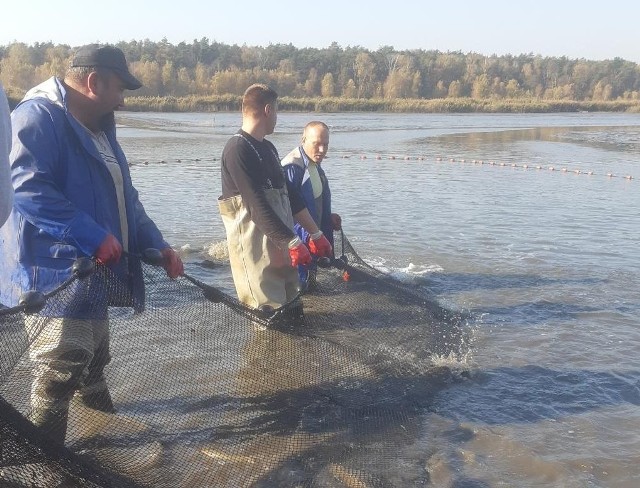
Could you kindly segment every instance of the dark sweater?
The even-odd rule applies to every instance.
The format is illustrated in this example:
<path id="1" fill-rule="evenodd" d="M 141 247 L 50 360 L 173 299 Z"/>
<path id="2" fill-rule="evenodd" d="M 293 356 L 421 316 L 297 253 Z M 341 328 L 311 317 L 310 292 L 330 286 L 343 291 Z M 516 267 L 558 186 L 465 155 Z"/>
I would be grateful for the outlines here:
<path id="1" fill-rule="evenodd" d="M 221 163 L 222 183 L 222 198 L 226 199 L 241 194 L 243 202 L 256 226 L 269 238 L 285 246 L 296 235 L 272 209 L 265 197 L 264 190 L 272 188 L 281 189 L 287 182 L 282 169 L 277 151 L 274 145 L 269 140 L 258 141 L 247 133 L 241 130 L 232 138 L 227 143 L 223 151 Z M 298 213 L 305 205 L 298 192 L 288 192 L 292 214 Z"/>

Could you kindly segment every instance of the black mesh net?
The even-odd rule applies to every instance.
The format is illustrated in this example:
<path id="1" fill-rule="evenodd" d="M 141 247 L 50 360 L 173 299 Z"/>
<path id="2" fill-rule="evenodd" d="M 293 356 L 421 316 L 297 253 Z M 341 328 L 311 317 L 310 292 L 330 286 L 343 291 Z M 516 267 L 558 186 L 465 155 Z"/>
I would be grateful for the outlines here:
<path id="1" fill-rule="evenodd" d="M 47 296 L 28 296 L 20 307 L 0 311 L 0 486 L 31 487 L 124 487 L 128 486 L 179 487 L 390 487 L 423 486 L 430 480 L 424 464 L 430 450 L 423 423 L 433 395 L 459 375 L 451 364 L 468 353 L 466 316 L 443 308 L 416 287 L 401 283 L 367 265 L 342 235 L 342 257 L 319 267 L 315 285 L 297 300 L 272 313 L 248 308 L 214 285 L 189 276 L 170 281 L 162 268 L 144 262 L 146 304 L 137 304 L 106 268 L 81 264 L 75 278 Z M 77 393 L 70 398 L 65 446 L 56 443 L 46 428 L 33 426 L 34 409 L 31 392 L 35 368 L 29 352 L 48 330 L 47 322 L 36 319 L 40 315 L 77 310 L 88 305 L 108 309 L 111 359 L 104 371 L 115 413 L 108 404 L 91 405 Z M 108 303 L 100 303 L 97 297 L 107 297 Z"/>

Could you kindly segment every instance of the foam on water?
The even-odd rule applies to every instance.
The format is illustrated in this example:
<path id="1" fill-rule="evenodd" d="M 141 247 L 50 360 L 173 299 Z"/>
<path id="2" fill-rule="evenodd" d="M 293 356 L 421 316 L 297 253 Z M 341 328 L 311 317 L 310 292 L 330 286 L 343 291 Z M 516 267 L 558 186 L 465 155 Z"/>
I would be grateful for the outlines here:
<path id="1" fill-rule="evenodd" d="M 209 245 L 206 249 L 206 254 L 210 257 L 214 258 L 218 260 L 225 260 L 225 261 L 229 259 L 228 249 L 227 245 L 226 240 L 222 241 L 215 241 L 209 244 Z"/>
<path id="2" fill-rule="evenodd" d="M 411 262 L 405 267 L 397 267 L 387 263 L 386 259 L 382 257 L 366 258 L 365 261 L 367 264 L 401 282 L 407 284 L 413 284 L 423 282 L 423 278 L 431 274 L 435 273 L 444 272 L 443 268 L 437 264 L 415 264 Z"/>

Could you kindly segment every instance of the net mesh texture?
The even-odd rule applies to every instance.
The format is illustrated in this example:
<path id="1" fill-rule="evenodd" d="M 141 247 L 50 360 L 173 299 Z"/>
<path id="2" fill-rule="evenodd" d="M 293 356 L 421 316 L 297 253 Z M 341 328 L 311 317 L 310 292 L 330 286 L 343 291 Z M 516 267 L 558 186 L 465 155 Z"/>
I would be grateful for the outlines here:
<path id="1" fill-rule="evenodd" d="M 160 266 L 143 263 L 147 300 L 143 311 L 135 311 L 127 289 L 102 265 L 83 270 L 50 295 L 30 297 L 20 307 L 0 309 L 0 486 L 15 487 L 390 487 L 424 486 L 430 484 L 425 462 L 431 450 L 423 425 L 433 395 L 460 377 L 454 368 L 436 360 L 445 357 L 463 357 L 468 351 L 467 316 L 445 309 L 418 287 L 402 283 L 366 264 L 343 235 L 341 257 L 318 269 L 316 285 L 293 302 L 272 313 L 248 308 L 215 286 L 187 275 L 171 281 Z M 47 434 L 27 420 L 32 416 L 31 387 L 35 367 L 29 353 L 35 340 L 48 332 L 47 327 L 27 326 L 37 310 L 67 310 L 82 293 L 84 299 L 105 296 L 118 305 L 109 307 L 110 361 L 104 372 L 116 412 L 109 413 L 87 407 L 76 394 L 70 401 L 65 446 L 57 445 Z"/>

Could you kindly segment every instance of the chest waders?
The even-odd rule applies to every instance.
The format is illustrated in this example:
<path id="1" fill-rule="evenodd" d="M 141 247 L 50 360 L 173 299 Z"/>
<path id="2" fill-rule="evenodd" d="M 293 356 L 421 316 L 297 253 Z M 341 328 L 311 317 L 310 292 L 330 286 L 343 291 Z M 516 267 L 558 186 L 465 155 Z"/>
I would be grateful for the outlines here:
<path id="1" fill-rule="evenodd" d="M 232 275 L 239 300 L 254 309 L 266 305 L 277 308 L 292 300 L 298 293 L 298 278 L 296 270 L 292 267 L 288 250 L 279 247 L 257 228 L 239 194 L 230 198 L 218 200 L 219 209 L 226 231 Z M 293 228 L 293 223 L 288 196 L 285 189 L 273 189 L 263 189 L 267 202 L 288 227 Z"/>
<path id="2" fill-rule="evenodd" d="M 35 365 L 32 384 L 30 421 L 56 443 L 63 446 L 66 435 L 70 402 L 75 393 L 88 408 L 109 413 L 116 413 L 104 375 L 104 369 L 111 359 L 109 348 L 109 321 L 100 319 L 77 319 L 66 317 L 61 318 L 33 315 L 26 315 L 25 328 L 31 344 L 28 355 Z M 117 197 L 119 220 L 123 249 L 128 251 L 128 231 L 122 174 L 111 146 L 104 132 L 97 135 L 87 129 L 113 180 Z"/>

